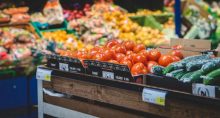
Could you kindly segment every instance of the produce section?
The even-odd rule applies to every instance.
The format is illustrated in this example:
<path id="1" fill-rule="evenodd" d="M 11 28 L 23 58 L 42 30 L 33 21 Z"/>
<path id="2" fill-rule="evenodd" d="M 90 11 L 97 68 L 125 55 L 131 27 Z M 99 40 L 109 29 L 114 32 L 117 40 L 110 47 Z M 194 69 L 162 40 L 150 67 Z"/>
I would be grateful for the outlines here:
<path id="1" fill-rule="evenodd" d="M 220 49 L 218 31 L 218 6 L 215 2 L 211 5 L 205 1 L 199 1 L 187 0 L 180 2 L 179 0 L 156 0 L 152 1 L 148 0 L 144 1 L 139 0 L 133 1 L 126 0 L 122 1 L 110 0 L 71 0 L 61 1 L 59 0 L 35 1 L 20 0 L 16 1 L 8 1 L 0 2 L 0 77 L 3 94 L 8 93 L 15 96 L 4 95 L 0 104 L 0 117 L 2 108 L 8 112 L 2 112 L 3 116 L 12 111 L 7 105 L 12 103 L 10 98 L 22 99 L 16 108 L 18 112 L 22 109 L 27 110 L 27 117 L 31 117 L 32 109 L 38 109 L 38 118 L 42 118 L 46 115 L 56 117 L 132 117 L 172 117 L 170 118 L 201 117 L 210 118 L 219 116 L 220 91 Z M 22 98 L 18 97 L 14 90 L 20 90 Z M 22 78 L 20 85 L 16 82 L 20 79 L 9 79 L 11 78 Z M 181 14 L 177 14 L 179 9 L 182 10 Z M 181 2 L 182 8 L 178 8 Z"/>

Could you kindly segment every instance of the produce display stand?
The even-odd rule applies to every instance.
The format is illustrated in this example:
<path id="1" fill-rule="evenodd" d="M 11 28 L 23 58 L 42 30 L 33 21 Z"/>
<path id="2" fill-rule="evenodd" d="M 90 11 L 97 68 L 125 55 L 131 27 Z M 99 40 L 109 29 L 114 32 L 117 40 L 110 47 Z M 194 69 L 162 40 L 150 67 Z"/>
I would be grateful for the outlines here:
<path id="1" fill-rule="evenodd" d="M 161 88 L 153 86 L 133 83 L 123 81 L 106 79 L 85 74 L 75 73 L 66 72 L 42 66 L 37 69 L 51 70 L 51 81 L 45 81 L 38 79 L 38 105 L 39 110 L 38 112 L 39 118 L 42 118 L 44 113 L 45 114 L 56 117 L 105 117 L 109 118 L 116 117 L 124 117 L 128 118 L 141 117 L 153 117 L 186 118 L 199 118 L 203 117 L 208 118 L 218 118 L 220 115 L 219 109 L 220 105 L 220 99 L 216 98 L 211 98 L 199 96 L 194 95 L 186 92 L 182 92 L 169 89 Z M 142 93 L 143 89 L 151 89 L 154 91 L 163 91 L 166 93 L 164 106 L 162 105 L 156 105 L 148 102 L 144 102 L 142 98 Z M 60 97 L 56 97 L 48 95 L 43 92 L 43 88 L 48 90 L 52 90 L 59 93 L 61 93 L 65 96 Z"/>

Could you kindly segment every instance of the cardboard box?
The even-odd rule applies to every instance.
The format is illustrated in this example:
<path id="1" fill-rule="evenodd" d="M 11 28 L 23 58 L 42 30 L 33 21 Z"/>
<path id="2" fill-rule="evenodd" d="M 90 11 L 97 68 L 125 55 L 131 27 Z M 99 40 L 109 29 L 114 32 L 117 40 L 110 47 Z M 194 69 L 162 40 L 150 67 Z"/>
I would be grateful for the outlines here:
<path id="1" fill-rule="evenodd" d="M 199 39 L 201 40 L 193 39 L 171 39 L 170 44 L 169 46 L 163 46 L 158 48 L 161 52 L 162 54 L 166 54 L 172 51 L 172 49 L 173 51 L 172 46 L 179 45 L 180 45 L 184 48 L 181 49 L 182 54 L 183 52 L 184 57 L 190 56 L 197 55 L 201 54 L 201 52 L 206 51 L 211 49 L 211 41 L 209 40 L 203 40 Z"/>

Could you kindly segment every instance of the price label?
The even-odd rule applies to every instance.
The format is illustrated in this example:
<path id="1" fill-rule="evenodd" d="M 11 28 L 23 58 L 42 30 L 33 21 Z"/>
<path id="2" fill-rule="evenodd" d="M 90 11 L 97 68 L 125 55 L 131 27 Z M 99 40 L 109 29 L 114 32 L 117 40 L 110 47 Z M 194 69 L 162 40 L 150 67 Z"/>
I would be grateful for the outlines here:
<path id="1" fill-rule="evenodd" d="M 206 85 L 202 84 L 193 84 L 192 87 L 192 93 L 195 95 L 204 96 L 209 97 L 213 97 L 214 99 L 215 95 L 215 86 Z"/>
<path id="2" fill-rule="evenodd" d="M 142 99 L 145 103 L 146 102 L 162 106 L 165 106 L 166 95 L 167 93 L 166 91 L 162 91 L 148 88 L 144 88 L 142 94 Z"/>
<path id="3" fill-rule="evenodd" d="M 51 76 L 52 70 L 43 69 L 41 68 L 37 68 L 36 78 L 40 80 L 51 81 Z"/>
<path id="4" fill-rule="evenodd" d="M 105 71 L 102 71 L 102 77 L 108 79 L 114 80 L 114 73 Z"/>
<path id="5" fill-rule="evenodd" d="M 69 65 L 65 63 L 59 63 L 59 69 L 63 71 L 69 71 Z"/>

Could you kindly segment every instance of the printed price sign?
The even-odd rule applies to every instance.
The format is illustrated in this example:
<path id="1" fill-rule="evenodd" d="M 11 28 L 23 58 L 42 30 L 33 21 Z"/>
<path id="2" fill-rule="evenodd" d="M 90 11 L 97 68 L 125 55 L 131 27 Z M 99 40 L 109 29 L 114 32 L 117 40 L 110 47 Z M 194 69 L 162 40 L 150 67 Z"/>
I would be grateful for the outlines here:
<path id="1" fill-rule="evenodd" d="M 195 95 L 204 96 L 209 97 L 213 97 L 214 99 L 215 95 L 215 86 L 206 85 L 202 84 L 193 84 L 192 87 L 192 93 Z"/>
<path id="2" fill-rule="evenodd" d="M 63 71 L 69 71 L 69 65 L 64 63 L 59 63 L 59 69 Z"/>
<path id="3" fill-rule="evenodd" d="M 51 81 L 51 76 L 52 70 L 43 69 L 41 68 L 37 68 L 36 78 L 40 80 Z"/>
<path id="4" fill-rule="evenodd" d="M 142 94 L 142 99 L 145 103 L 146 102 L 158 105 L 165 106 L 166 95 L 167 93 L 166 91 L 162 91 L 148 88 L 144 88 Z"/>
<path id="5" fill-rule="evenodd" d="M 102 71 L 102 77 L 104 78 L 113 80 L 114 78 L 114 73 L 105 71 Z"/>

